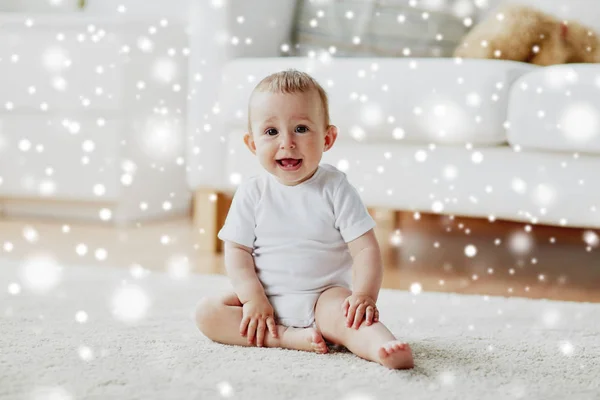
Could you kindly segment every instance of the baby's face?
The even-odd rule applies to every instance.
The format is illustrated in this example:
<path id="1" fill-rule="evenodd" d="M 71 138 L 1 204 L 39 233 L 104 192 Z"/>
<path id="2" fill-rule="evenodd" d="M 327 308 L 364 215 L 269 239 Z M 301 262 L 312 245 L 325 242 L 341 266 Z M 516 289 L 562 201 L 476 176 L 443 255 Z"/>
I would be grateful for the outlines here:
<path id="1" fill-rule="evenodd" d="M 296 185 L 310 178 L 315 172 L 321 160 L 323 152 L 328 150 L 333 144 L 337 135 L 336 127 L 332 126 L 326 127 L 320 97 L 316 91 L 289 94 L 279 93 L 257 92 L 253 95 L 250 108 L 252 133 L 245 134 L 244 140 L 249 149 L 257 155 L 262 166 L 282 183 L 288 185 Z"/>

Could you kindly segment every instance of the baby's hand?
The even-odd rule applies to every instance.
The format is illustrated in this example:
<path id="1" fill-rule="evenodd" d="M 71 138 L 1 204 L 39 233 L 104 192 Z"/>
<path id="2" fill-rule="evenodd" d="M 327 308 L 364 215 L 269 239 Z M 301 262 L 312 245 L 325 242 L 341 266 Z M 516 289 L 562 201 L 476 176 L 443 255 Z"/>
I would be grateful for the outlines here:
<path id="1" fill-rule="evenodd" d="M 365 318 L 367 326 L 372 324 L 379 321 L 379 312 L 374 301 L 370 296 L 363 294 L 353 294 L 348 296 L 342 304 L 342 309 L 346 318 L 347 316 L 346 326 L 358 329 Z"/>
<path id="2" fill-rule="evenodd" d="M 272 306 L 266 297 L 261 297 L 259 298 L 250 300 L 243 305 L 243 315 L 240 327 L 240 335 L 248 337 L 248 344 L 252 344 L 256 337 L 256 344 L 258 347 L 262 347 L 264 343 L 264 338 L 268 328 L 274 338 L 277 338 L 277 331 L 274 316 L 274 311 Z"/>

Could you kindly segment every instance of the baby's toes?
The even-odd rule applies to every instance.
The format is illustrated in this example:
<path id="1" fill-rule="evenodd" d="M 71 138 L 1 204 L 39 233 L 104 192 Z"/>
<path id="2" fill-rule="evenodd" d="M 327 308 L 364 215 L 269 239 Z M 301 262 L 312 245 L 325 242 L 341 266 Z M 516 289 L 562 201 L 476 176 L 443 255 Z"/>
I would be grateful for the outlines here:
<path id="1" fill-rule="evenodd" d="M 397 351 L 407 350 L 409 349 L 408 344 L 401 342 L 395 341 L 391 341 L 393 342 L 384 343 L 379 350 L 379 355 L 381 358 L 385 358 L 394 353 L 399 352 Z"/>
<path id="2" fill-rule="evenodd" d="M 327 353 L 328 350 L 326 345 L 325 342 L 324 342 L 317 344 L 313 344 L 313 349 L 315 352 L 319 354 L 323 354 Z"/>
<path id="3" fill-rule="evenodd" d="M 325 341 L 321 334 L 317 331 L 316 330 L 312 332 L 312 346 L 315 352 L 320 353 L 322 354 L 327 353 L 327 346 Z"/>
<path id="4" fill-rule="evenodd" d="M 386 345 L 382 345 L 378 351 L 378 354 L 381 359 L 387 358 L 389 354 Z"/>
<path id="5" fill-rule="evenodd" d="M 379 350 L 378 354 L 380 358 L 380 363 L 388 368 L 399 369 L 411 368 L 414 366 L 414 362 L 409 345 L 405 343 L 397 341 L 392 341 L 382 345 Z"/>
<path id="6" fill-rule="evenodd" d="M 397 351 L 398 350 L 405 350 L 406 348 L 406 343 L 397 342 L 392 345 L 393 349 Z"/>

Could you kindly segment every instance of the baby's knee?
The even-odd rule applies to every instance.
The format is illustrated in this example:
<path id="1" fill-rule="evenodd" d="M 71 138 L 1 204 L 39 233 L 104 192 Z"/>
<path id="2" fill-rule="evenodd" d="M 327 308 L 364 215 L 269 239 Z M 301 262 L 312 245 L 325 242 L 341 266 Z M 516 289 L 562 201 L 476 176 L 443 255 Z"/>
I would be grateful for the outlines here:
<path id="1" fill-rule="evenodd" d="M 200 331 L 206 335 L 211 326 L 213 326 L 215 317 L 217 315 L 217 311 L 218 305 L 216 300 L 212 298 L 208 297 L 204 297 L 196 304 L 195 313 L 195 319 L 196 325 Z"/>

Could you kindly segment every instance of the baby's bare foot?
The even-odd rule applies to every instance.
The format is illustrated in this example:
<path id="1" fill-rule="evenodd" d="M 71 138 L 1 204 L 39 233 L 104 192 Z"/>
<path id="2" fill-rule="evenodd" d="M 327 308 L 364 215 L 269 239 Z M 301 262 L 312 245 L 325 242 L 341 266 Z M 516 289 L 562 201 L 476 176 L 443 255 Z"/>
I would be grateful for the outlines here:
<path id="1" fill-rule="evenodd" d="M 281 347 L 290 349 L 314 352 L 322 354 L 327 353 L 328 349 L 324 339 L 320 332 L 313 328 L 296 328 L 288 327 L 281 333 Z"/>
<path id="2" fill-rule="evenodd" d="M 414 363 L 411 349 L 408 344 L 398 341 L 391 341 L 382 345 L 378 351 L 379 361 L 382 365 L 392 369 L 409 369 L 414 367 Z"/>

